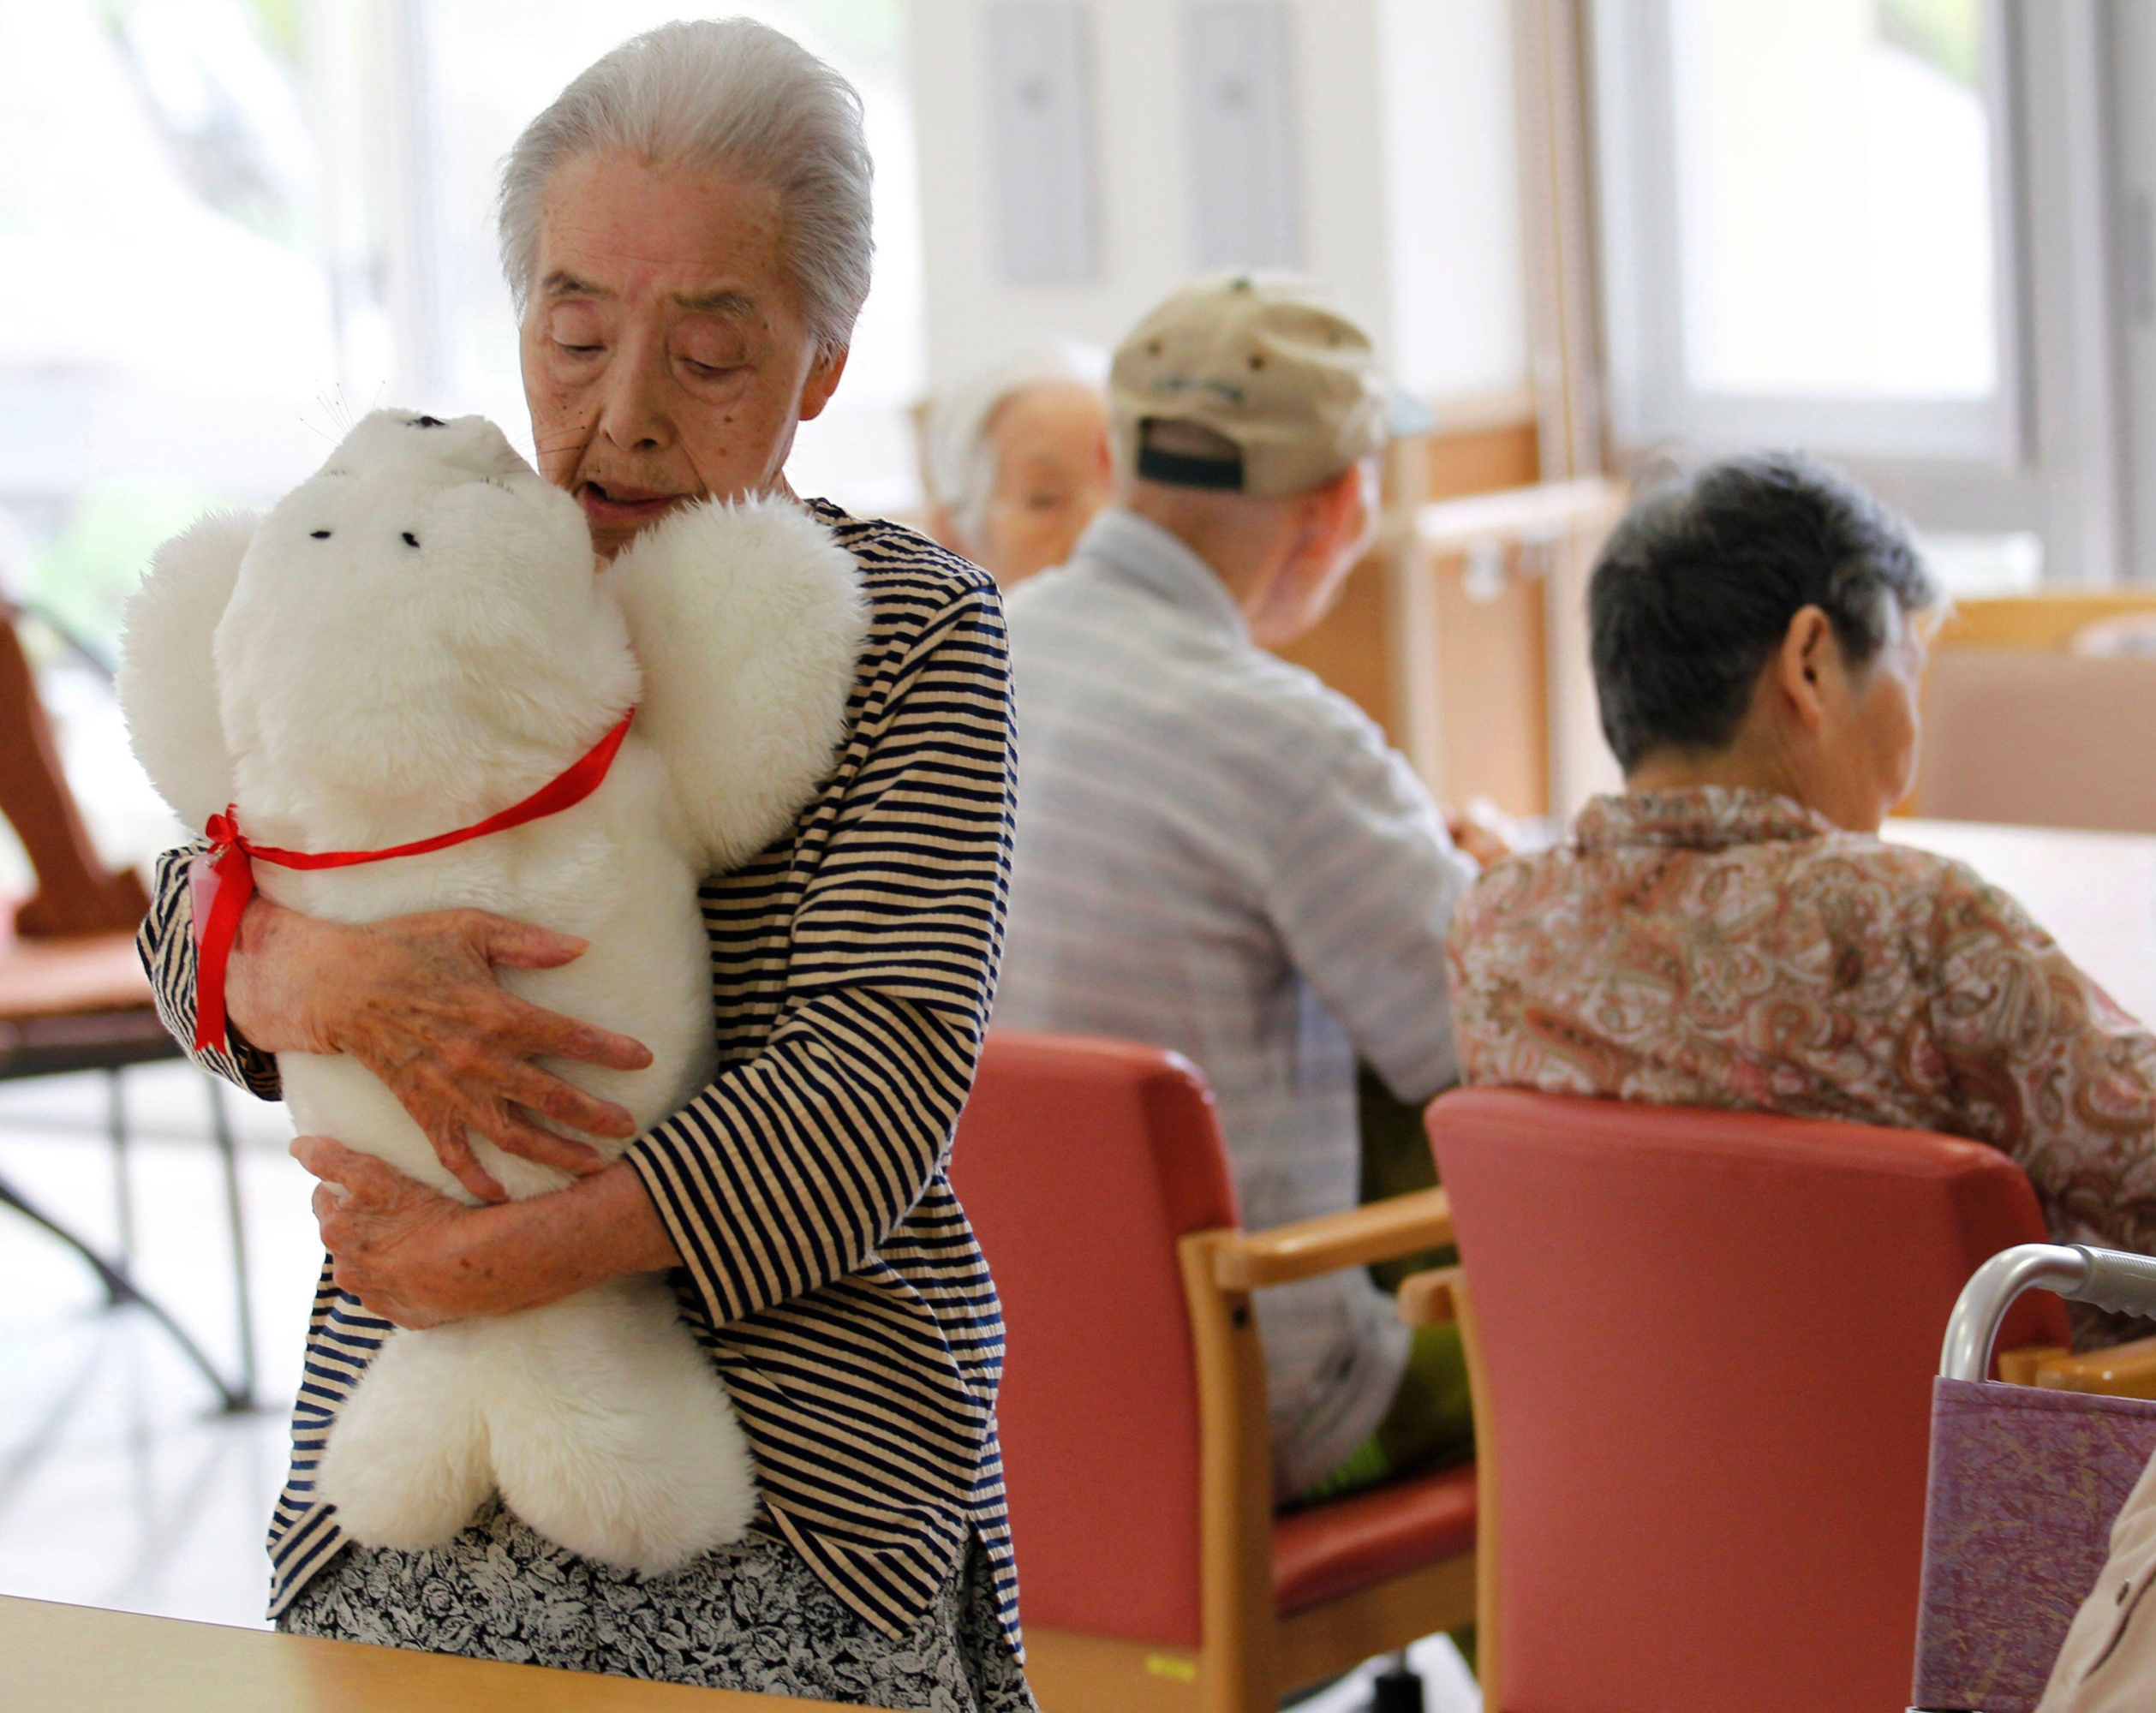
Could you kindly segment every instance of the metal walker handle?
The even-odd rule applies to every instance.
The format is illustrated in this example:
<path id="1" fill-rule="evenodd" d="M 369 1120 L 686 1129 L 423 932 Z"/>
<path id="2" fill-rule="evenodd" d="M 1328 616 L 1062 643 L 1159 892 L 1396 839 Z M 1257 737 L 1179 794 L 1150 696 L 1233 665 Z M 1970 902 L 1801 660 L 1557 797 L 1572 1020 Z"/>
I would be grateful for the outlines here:
<path id="1" fill-rule="evenodd" d="M 1988 1378 L 1993 1343 L 2009 1308 L 2024 1291 L 2042 1286 L 2068 1299 L 2090 1302 L 2108 1310 L 2156 1316 L 2156 1257 L 2086 1246 L 2030 1244 L 2007 1249 L 1983 1262 L 1963 1287 L 1949 1322 L 1939 1370 L 1944 1377 L 1975 1382 Z"/>

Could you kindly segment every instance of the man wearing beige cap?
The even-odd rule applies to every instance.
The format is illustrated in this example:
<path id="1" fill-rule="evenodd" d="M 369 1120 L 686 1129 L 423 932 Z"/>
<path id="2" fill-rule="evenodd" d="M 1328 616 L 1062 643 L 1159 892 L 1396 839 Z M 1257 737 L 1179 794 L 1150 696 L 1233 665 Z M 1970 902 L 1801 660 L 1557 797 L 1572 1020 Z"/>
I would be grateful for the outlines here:
<path id="1" fill-rule="evenodd" d="M 1094 519 L 1066 564 L 1015 590 L 1008 605 L 1022 763 L 1010 924 L 996 1024 L 1138 1040 L 1181 1052 L 1203 1071 L 1216 1096 L 1246 1225 L 1257 1229 L 1353 1206 L 1359 1192 L 1356 1057 L 1372 1064 L 1403 1101 L 1423 1101 L 1454 1078 L 1444 940 L 1452 906 L 1472 874 L 1418 778 L 1353 703 L 1266 651 L 1307 631 L 1324 613 L 1375 532 L 1377 469 L 1391 415 L 1367 337 L 1305 287 L 1240 276 L 1194 284 L 1148 315 L 1116 352 L 1109 379 L 1119 503 Z M 1259 1293 L 1280 1499 L 1342 1493 L 1468 1448 L 1464 1368 L 1448 1328 L 1412 1339 L 1359 1270 Z"/>

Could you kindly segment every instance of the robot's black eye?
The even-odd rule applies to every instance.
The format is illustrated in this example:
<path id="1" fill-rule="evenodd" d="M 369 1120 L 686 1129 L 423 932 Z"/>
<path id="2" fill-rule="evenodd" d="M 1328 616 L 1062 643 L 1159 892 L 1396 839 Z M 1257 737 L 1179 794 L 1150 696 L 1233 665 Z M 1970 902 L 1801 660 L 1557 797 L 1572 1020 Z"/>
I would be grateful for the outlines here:
<path id="1" fill-rule="evenodd" d="M 420 545 L 415 534 L 409 531 L 403 533 L 401 538 L 407 546 L 415 548 Z"/>
<path id="2" fill-rule="evenodd" d="M 413 420 L 410 426 L 424 428 L 437 428 L 447 426 L 444 421 L 430 415 L 423 415 Z"/>
<path id="3" fill-rule="evenodd" d="M 327 529 L 320 529 L 311 532 L 311 539 L 320 540 L 330 539 L 331 532 Z"/>

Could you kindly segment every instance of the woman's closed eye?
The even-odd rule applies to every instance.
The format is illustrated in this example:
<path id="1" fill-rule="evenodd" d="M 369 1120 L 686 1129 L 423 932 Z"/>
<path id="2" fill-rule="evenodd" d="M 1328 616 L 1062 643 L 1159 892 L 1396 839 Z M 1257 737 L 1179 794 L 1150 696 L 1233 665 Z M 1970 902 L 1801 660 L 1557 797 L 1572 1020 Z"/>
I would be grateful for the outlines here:
<path id="1" fill-rule="evenodd" d="M 675 361 L 693 376 L 706 379 L 723 378 L 744 367 L 750 363 L 746 341 L 732 330 L 702 326 L 685 329 L 678 333 L 671 346 Z"/>
<path id="2" fill-rule="evenodd" d="M 700 356 L 686 353 L 677 353 L 677 361 L 684 373 L 694 380 L 706 383 L 726 381 L 745 373 L 749 367 L 746 357 L 738 355 L 723 356 L 714 354 Z"/>
<path id="3" fill-rule="evenodd" d="M 552 305 L 547 315 L 546 335 L 557 351 L 572 358 L 585 359 L 602 354 L 606 348 L 604 319 L 593 305 L 577 300 Z"/>

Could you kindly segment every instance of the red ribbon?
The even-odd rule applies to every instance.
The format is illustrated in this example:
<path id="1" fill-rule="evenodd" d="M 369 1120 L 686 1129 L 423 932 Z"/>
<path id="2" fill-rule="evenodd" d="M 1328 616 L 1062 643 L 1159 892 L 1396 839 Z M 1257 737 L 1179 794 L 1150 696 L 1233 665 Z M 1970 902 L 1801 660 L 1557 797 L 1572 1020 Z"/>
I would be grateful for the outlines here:
<path id="1" fill-rule="evenodd" d="M 295 869 L 318 870 L 360 865 L 437 851 L 559 813 L 583 802 L 603 783 L 636 716 L 633 707 L 595 746 L 558 777 L 507 809 L 461 829 L 382 850 L 304 852 L 254 844 L 238 830 L 236 805 L 211 817 L 206 830 L 211 847 L 195 859 L 214 876 L 215 888 L 206 918 L 197 910 L 198 955 L 196 1050 L 225 1050 L 227 1037 L 224 986 L 227 966 L 242 912 L 254 890 L 254 860 Z"/>

